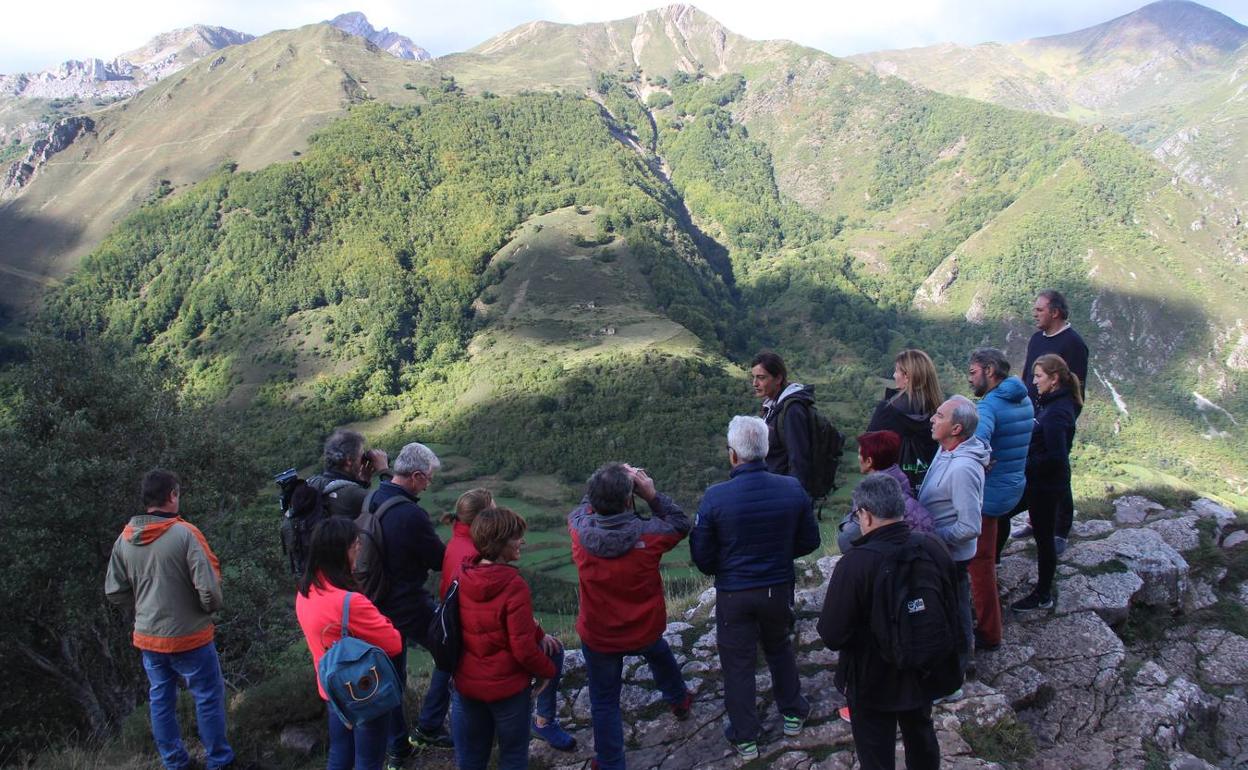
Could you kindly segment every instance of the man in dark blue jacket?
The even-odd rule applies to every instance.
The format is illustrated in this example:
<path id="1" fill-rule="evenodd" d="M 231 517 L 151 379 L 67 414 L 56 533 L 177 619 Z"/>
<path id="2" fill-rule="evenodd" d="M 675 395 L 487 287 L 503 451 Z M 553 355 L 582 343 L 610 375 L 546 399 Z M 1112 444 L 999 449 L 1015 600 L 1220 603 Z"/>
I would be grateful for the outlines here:
<path id="1" fill-rule="evenodd" d="M 728 428 L 728 456 L 732 468 L 729 480 L 711 486 L 704 495 L 690 539 L 692 558 L 702 572 L 715 576 L 717 641 L 724 678 L 725 706 L 730 720 L 725 735 L 744 759 L 757 758 L 761 725 L 755 700 L 755 672 L 757 649 L 760 640 L 772 676 L 776 705 L 782 716 L 785 735 L 798 735 L 811 708 L 802 695 L 790 633 L 794 619 L 792 605 L 794 579 L 793 558 L 813 552 L 821 542 L 810 498 L 796 478 L 768 472 L 764 459 L 768 451 L 768 425 L 758 417 L 735 416 Z"/>
<path id="2" fill-rule="evenodd" d="M 388 500 L 398 497 L 401 502 L 386 509 L 381 518 L 383 562 L 387 589 L 377 603 L 378 608 L 400 632 L 403 638 L 403 651 L 395 660 L 401 682 L 406 682 L 406 649 L 411 644 L 426 645 L 428 627 L 435 609 L 434 601 L 425 586 L 430 570 L 440 570 L 445 549 L 428 514 L 419 504 L 417 495 L 427 489 L 441 462 L 427 446 L 411 442 L 401 450 L 394 462 L 392 479 L 381 483 L 365 502 L 363 507 L 369 512 L 377 512 Z M 397 767 L 417 748 L 428 746 L 448 748 L 453 744 L 444 724 L 450 698 L 450 675 L 434 669 L 416 728 L 409 735 L 402 703 L 391 716 L 392 743 L 386 761 L 386 768 Z"/>

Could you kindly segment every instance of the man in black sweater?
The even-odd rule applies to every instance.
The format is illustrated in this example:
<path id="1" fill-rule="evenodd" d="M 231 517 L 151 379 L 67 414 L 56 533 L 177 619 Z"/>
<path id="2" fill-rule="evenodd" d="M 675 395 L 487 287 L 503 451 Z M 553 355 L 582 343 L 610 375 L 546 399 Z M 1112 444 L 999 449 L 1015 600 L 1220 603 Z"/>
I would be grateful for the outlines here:
<path id="1" fill-rule="evenodd" d="M 1045 289 L 1037 295 L 1033 308 L 1033 316 L 1037 330 L 1029 340 L 1022 376 L 1034 405 L 1038 403 L 1038 394 L 1033 379 L 1033 365 L 1040 356 L 1051 353 L 1061 356 L 1073 374 L 1079 378 L 1081 396 L 1086 397 L 1086 390 L 1089 350 L 1081 336 L 1074 330 L 1069 321 L 1069 306 L 1063 294 L 1057 290 Z M 1058 554 L 1063 553 L 1073 522 L 1073 499 L 1068 489 L 1059 507 L 1055 531 L 1055 542 Z"/>

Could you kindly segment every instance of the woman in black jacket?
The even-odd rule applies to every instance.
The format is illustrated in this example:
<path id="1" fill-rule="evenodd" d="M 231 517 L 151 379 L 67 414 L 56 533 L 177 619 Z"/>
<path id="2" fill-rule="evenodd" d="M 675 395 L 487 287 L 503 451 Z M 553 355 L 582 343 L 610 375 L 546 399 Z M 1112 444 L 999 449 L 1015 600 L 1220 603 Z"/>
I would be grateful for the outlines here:
<path id="1" fill-rule="evenodd" d="M 1036 586 L 1029 595 L 1011 605 L 1014 611 L 1028 611 L 1053 607 L 1052 583 L 1056 568 L 1055 529 L 1058 506 L 1069 494 L 1071 479 L 1069 459 L 1077 414 L 1082 406 L 1080 382 L 1061 357 L 1055 354 L 1046 354 L 1037 359 L 1033 368 L 1033 380 L 1038 392 L 1038 404 L 1027 460 L 1026 477 L 1032 527 L 1038 555 L 1038 578 Z"/>
<path id="2" fill-rule="evenodd" d="M 884 397 L 877 405 L 867 428 L 867 432 L 890 430 L 896 433 L 903 439 L 898 462 L 915 490 L 920 486 L 928 468 L 938 449 L 938 445 L 932 437 L 930 421 L 932 415 L 944 400 L 933 362 L 923 350 L 905 349 L 895 357 L 894 382 L 897 388 L 886 388 Z"/>

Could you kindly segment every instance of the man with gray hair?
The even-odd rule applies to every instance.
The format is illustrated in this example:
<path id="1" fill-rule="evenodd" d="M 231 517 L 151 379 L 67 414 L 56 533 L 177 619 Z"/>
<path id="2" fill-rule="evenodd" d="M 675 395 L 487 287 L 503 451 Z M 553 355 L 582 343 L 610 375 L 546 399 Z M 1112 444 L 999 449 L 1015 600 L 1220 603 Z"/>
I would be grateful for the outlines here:
<path id="1" fill-rule="evenodd" d="M 863 770 L 893 769 L 896 733 L 900 726 L 907 767 L 916 770 L 938 770 L 940 763 L 939 747 L 931 716 L 933 700 L 953 693 L 960 684 L 956 620 L 951 617 L 956 573 L 948 553 L 935 536 L 912 532 L 904 518 L 905 502 L 898 480 L 880 471 L 867 475 L 853 491 L 853 510 L 863 534 L 857 545 L 839 560 L 831 577 L 817 628 L 821 638 L 830 649 L 840 651 L 834 683 L 846 696 L 853 714 L 851 723 L 856 753 Z M 925 653 L 925 657 L 909 665 L 892 654 L 897 637 L 885 638 L 879 629 L 892 627 L 890 620 L 876 616 L 882 607 L 894 607 L 898 590 L 904 590 L 907 610 L 906 623 L 914 638 L 921 638 L 927 647 L 917 651 L 902 642 L 905 653 Z M 893 576 L 909 575 L 905 583 L 881 575 L 890 564 L 894 566 Z M 941 469 L 934 464 L 926 476 L 925 487 Z M 956 435 L 962 436 L 966 426 L 959 422 Z M 890 595 L 876 596 L 877 591 L 891 588 Z"/>
<path id="2" fill-rule="evenodd" d="M 782 718 L 784 735 L 797 736 L 810 712 L 809 702 L 802 696 L 790 633 L 793 623 L 794 558 L 813 552 L 821 542 L 810 499 L 796 478 L 768 472 L 765 461 L 768 451 L 768 425 L 758 417 L 738 416 L 731 420 L 726 437 L 730 478 L 705 490 L 690 539 L 691 558 L 703 573 L 715 576 L 717 641 L 723 674 L 725 706 L 729 719 L 725 734 L 742 758 L 756 758 L 762 729 L 755 698 L 755 670 L 760 641 L 771 673 L 776 705 Z"/>
<path id="3" fill-rule="evenodd" d="M 959 656 L 963 674 L 969 666 L 972 634 L 971 600 L 968 567 L 976 551 L 976 543 L 980 532 L 986 467 L 989 462 L 989 449 L 974 435 L 979 423 L 979 414 L 975 404 L 959 394 L 945 401 L 932 417 L 932 435 L 940 447 L 929 469 L 919 493 L 919 501 L 932 515 L 935 533 L 944 543 L 956 566 L 959 619 L 963 627 L 964 644 Z"/>
<path id="4" fill-rule="evenodd" d="M 382 482 L 364 501 L 364 510 L 378 516 L 382 536 L 381 551 L 386 590 L 375 604 L 399 631 L 403 640 L 403 652 L 394 660 L 402 683 L 406 684 L 406 648 L 415 644 L 426 646 L 428 627 L 436 606 L 425 586 L 429 571 L 441 569 L 445 547 L 436 532 L 429 513 L 419 504 L 418 495 L 427 489 L 441 464 L 435 453 L 422 443 L 408 443 L 394 460 L 394 478 Z M 398 766 L 417 749 L 429 746 L 449 749 L 453 744 L 444 724 L 450 701 L 450 675 L 435 668 L 417 724 L 409 736 L 407 721 L 401 703 L 392 714 L 390 732 L 392 740 L 385 766 Z"/>

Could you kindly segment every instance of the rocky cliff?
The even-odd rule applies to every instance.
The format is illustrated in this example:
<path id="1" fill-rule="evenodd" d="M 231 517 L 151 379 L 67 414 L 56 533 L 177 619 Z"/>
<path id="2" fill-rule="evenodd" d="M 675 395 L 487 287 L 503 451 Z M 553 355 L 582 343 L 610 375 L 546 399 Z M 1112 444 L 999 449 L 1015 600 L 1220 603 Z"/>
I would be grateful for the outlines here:
<path id="1" fill-rule="evenodd" d="M 83 134 L 94 130 L 95 124 L 91 118 L 84 116 L 77 116 L 60 120 L 52 126 L 45 137 L 34 142 L 22 159 L 13 163 L 5 174 L 3 181 L 0 185 L 0 200 L 7 196 L 15 193 L 28 183 L 48 161 L 52 156 L 68 147 Z"/>
<path id="2" fill-rule="evenodd" d="M 364 38 L 386 52 L 401 59 L 423 61 L 433 59 L 432 55 L 426 50 L 418 46 L 409 38 L 386 28 L 379 30 L 374 28 L 363 13 L 357 12 L 345 13 L 325 22 L 349 34 Z"/>

